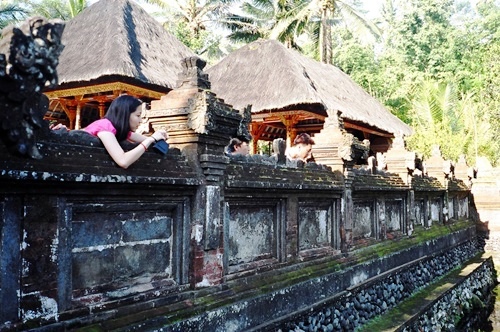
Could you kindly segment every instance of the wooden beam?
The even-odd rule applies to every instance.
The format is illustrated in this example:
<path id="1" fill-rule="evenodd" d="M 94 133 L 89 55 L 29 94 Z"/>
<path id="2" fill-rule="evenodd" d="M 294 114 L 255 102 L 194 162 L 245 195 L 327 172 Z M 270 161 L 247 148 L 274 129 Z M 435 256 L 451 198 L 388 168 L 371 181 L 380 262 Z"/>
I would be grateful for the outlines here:
<path id="1" fill-rule="evenodd" d="M 49 99 L 53 99 L 63 97 L 69 97 L 83 95 L 87 95 L 96 94 L 104 92 L 119 92 L 126 91 L 130 93 L 130 94 L 147 97 L 153 99 L 159 99 L 167 93 L 154 91 L 145 88 L 139 87 L 134 85 L 121 82 L 113 82 L 111 83 L 99 84 L 67 89 L 63 89 L 44 92 L 44 93 Z"/>
<path id="2" fill-rule="evenodd" d="M 320 115 L 309 111 L 301 110 L 289 110 L 287 111 L 274 111 L 266 113 L 262 113 L 252 114 L 252 121 L 258 121 L 262 122 L 271 121 L 279 121 L 280 116 L 294 116 L 299 115 L 301 118 L 301 120 L 312 119 L 317 119 L 321 121 L 325 121 L 326 116 Z"/>
<path id="3" fill-rule="evenodd" d="M 353 123 L 347 122 L 344 118 L 344 128 L 349 129 L 353 129 L 361 131 L 364 133 L 372 134 L 383 137 L 392 138 L 394 137 L 394 135 L 390 133 L 384 132 L 377 130 L 368 128 L 364 126 L 357 125 Z"/>

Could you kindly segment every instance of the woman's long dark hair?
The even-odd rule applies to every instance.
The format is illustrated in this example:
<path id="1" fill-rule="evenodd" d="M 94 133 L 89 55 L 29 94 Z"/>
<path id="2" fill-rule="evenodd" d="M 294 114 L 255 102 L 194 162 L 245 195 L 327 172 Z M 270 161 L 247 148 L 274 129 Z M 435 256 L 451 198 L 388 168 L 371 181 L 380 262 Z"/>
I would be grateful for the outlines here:
<path id="1" fill-rule="evenodd" d="M 126 139 L 130 130 L 130 114 L 136 111 L 137 107 L 141 105 L 142 101 L 132 96 L 126 95 L 121 95 L 112 102 L 106 113 L 104 117 L 108 119 L 113 125 L 117 131 L 115 136 L 119 142 Z"/>

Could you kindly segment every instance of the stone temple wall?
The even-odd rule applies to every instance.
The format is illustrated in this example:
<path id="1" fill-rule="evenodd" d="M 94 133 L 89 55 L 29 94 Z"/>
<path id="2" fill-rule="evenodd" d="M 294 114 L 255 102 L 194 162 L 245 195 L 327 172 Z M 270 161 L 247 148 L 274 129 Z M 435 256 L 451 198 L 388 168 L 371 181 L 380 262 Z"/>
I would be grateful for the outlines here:
<path id="1" fill-rule="evenodd" d="M 470 189 L 452 173 L 443 172 L 442 160 L 422 174 L 416 174 L 407 151 L 396 143 L 387 154 L 386 168 L 377 169 L 359 164 L 366 154 L 366 146 L 352 139 L 330 140 L 348 133 L 328 122 L 316 139 L 322 152 L 316 163 L 287 162 L 282 155 L 234 157 L 224 155 L 224 148 L 230 137 L 247 135 L 249 109 L 240 113 L 219 99 L 207 88 L 202 63 L 198 58 L 185 59 L 181 86 L 152 104 L 146 117 L 153 128 L 166 127 L 171 148 L 166 156 L 149 151 L 125 171 L 116 166 L 98 139 L 81 132 L 50 131 L 42 117 L 48 102 L 42 94 L 17 95 L 2 84 L 0 163 L 0 329 L 67 329 L 96 325 L 105 330 L 158 328 L 189 319 L 213 309 L 219 313 L 206 322 L 208 331 L 222 328 L 224 317 L 240 312 L 232 330 L 256 327 L 270 319 L 312 304 L 318 297 L 333 296 L 381 273 L 417 260 L 435 250 L 449 250 L 476 237 L 472 221 L 453 241 L 439 241 L 431 248 L 384 256 L 366 265 L 367 258 L 357 253 L 374 244 L 390 244 L 392 240 L 410 239 L 415 230 L 469 219 Z M 3 73 L 2 79 L 11 83 L 18 79 L 34 81 L 30 71 L 18 76 L 13 70 Z M 42 81 L 30 86 L 39 90 L 46 84 Z M 55 33 L 49 29 L 37 29 L 38 33 Z M 124 150 L 134 147 L 129 143 L 123 143 Z M 18 112 L 25 112 L 17 123 Z"/>

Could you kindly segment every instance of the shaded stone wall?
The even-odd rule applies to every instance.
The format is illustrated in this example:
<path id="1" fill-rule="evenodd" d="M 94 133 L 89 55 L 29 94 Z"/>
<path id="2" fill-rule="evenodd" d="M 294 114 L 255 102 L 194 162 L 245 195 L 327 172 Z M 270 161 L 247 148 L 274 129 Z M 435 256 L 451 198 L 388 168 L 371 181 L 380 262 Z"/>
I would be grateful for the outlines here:
<path id="1" fill-rule="evenodd" d="M 495 296 L 492 295 L 492 290 L 498 282 L 495 280 L 496 274 L 492 258 L 490 258 L 483 263 L 468 275 L 466 279 L 449 290 L 444 294 L 427 306 L 426 310 L 413 318 L 397 330 L 405 332 L 416 331 L 425 331 L 452 330 L 471 331 L 476 330 L 478 326 L 487 325 L 488 313 L 489 308 L 495 300 Z"/>
<path id="2" fill-rule="evenodd" d="M 272 297 L 289 290 L 333 295 L 378 274 L 426 254 L 421 252 L 377 262 L 368 272 L 361 264 L 350 270 L 335 271 L 335 266 L 345 259 L 356 260 L 356 250 L 384 240 L 410 236 L 420 214 L 425 227 L 447 221 L 449 200 L 458 199 L 466 206 L 470 189 L 459 185 L 449 189 L 454 180 L 452 171 L 447 177 L 412 174 L 407 166 L 410 158 L 398 159 L 398 145 L 390 152 L 386 169 L 366 169 L 359 164 L 368 157 L 369 145 L 342 131 L 340 119 L 330 119 L 318 138 L 318 163 L 285 162 L 283 156 L 227 157 L 223 150 L 230 137 L 248 135 L 248 110 L 236 111 L 212 93 L 200 58 L 185 59 L 179 87 L 153 104 L 146 114 L 147 125 L 155 129 L 166 127 L 171 148 L 165 157 L 150 150 L 126 170 L 117 167 L 98 139 L 83 132 L 50 131 L 45 121 L 34 126 L 15 123 L 30 136 L 31 152 L 23 154 L 19 141 L 9 140 L 10 127 L 2 133 L 6 138 L 0 145 L 0 285 L 1 329 L 24 329 L 32 327 L 69 329 L 97 323 L 112 326 L 154 317 L 161 326 L 161 315 L 179 310 L 182 317 L 192 316 L 208 309 L 196 299 L 204 291 L 213 292 L 233 285 L 234 296 L 244 296 L 248 282 L 276 282 L 282 271 L 297 275 L 267 294 Z M 9 119 L 10 113 L 27 106 L 21 97 L 16 108 L 2 107 L 2 119 Z M 293 310 L 315 297 L 308 297 L 303 301 L 286 303 Z M 260 304 L 267 301 L 266 295 L 254 304 L 263 311 L 270 309 Z M 441 242 L 439 250 L 451 249 L 456 243 Z M 476 236 L 473 231 L 462 234 L 461 242 Z M 266 315 L 256 315 L 249 319 L 255 325 Z M 320 267 L 314 278 L 307 273 L 315 265 Z M 323 281 L 324 289 L 313 289 L 318 280 Z M 123 143 L 125 151 L 134 147 L 131 143 Z M 341 282 L 332 283 L 339 275 L 344 276 Z M 279 307 L 275 313 L 286 314 Z"/>
<path id="3" fill-rule="evenodd" d="M 468 242 L 456 247 L 413 262 L 402 268 L 396 269 L 367 280 L 354 287 L 349 287 L 349 292 L 341 293 L 338 297 L 326 300 L 315 308 L 308 310 L 302 314 L 275 325 L 283 330 L 292 331 L 299 329 L 305 331 L 319 330 L 324 331 L 353 331 L 374 318 L 385 313 L 450 271 L 458 267 L 477 253 L 476 243 Z M 473 292 L 468 289 L 468 284 L 463 285 L 457 290 L 465 290 L 468 295 L 481 288 L 485 285 L 490 287 L 493 285 L 491 263 L 486 268 L 482 268 L 479 274 L 476 270 L 475 276 L 481 276 L 486 278 L 472 287 Z M 437 326 L 447 326 L 442 322 L 428 325 L 431 331 L 435 331 Z M 404 331 L 422 331 L 412 325 L 412 329 L 405 328 Z"/>
<path id="4" fill-rule="evenodd" d="M 260 156 L 224 157 L 222 144 L 214 145 L 214 151 L 201 156 L 185 154 L 173 144 L 166 157 L 149 151 L 126 171 L 117 167 L 97 139 L 80 132 L 53 132 L 44 127 L 36 144 L 43 158 L 35 160 L 12 155 L 1 145 L 0 172 L 2 272 L 0 295 L 3 327 L 40 326 L 57 323 L 72 327 L 127 314 L 123 307 L 156 301 L 174 304 L 187 291 L 216 286 L 231 281 L 245 283 L 248 276 L 278 269 L 300 269 L 301 264 L 338 260 L 360 248 L 381 241 L 410 235 L 410 192 L 440 207 L 443 189 L 432 192 L 430 186 L 408 186 L 398 176 L 385 171 L 372 174 L 361 168 L 352 168 L 351 194 L 346 196 L 344 175 L 317 164 L 278 165 L 277 159 Z M 210 133 L 201 134 L 185 131 L 183 139 L 192 141 L 188 147 L 203 150 L 205 142 L 211 142 Z M 353 202 L 352 228 L 345 227 L 345 199 Z M 360 274 L 352 280 L 362 281 L 365 277 Z M 465 191 L 456 191 L 466 199 Z M 132 148 L 132 144 L 124 144 L 125 149 Z"/>
<path id="5" fill-rule="evenodd" d="M 0 147 L 1 162 L 0 195 L 2 277 L 0 287 L 2 314 L 2 323 L 36 320 L 47 322 L 88 314 L 89 308 L 121 306 L 120 301 L 132 295 L 139 296 L 136 300 L 144 299 L 184 288 L 189 279 L 189 229 L 192 200 L 195 192 L 193 185 L 202 182 L 187 165 L 186 160 L 174 151 L 164 158 L 149 151 L 141 163 L 136 164 L 129 173 L 112 164 L 103 147 L 86 146 L 73 144 L 72 149 L 54 133 L 49 141 L 38 143 L 39 152 L 45 157 L 40 160 L 27 160 L 7 154 L 4 147 Z M 69 158 L 59 157 L 63 152 Z M 168 176 L 173 170 L 176 177 Z"/>

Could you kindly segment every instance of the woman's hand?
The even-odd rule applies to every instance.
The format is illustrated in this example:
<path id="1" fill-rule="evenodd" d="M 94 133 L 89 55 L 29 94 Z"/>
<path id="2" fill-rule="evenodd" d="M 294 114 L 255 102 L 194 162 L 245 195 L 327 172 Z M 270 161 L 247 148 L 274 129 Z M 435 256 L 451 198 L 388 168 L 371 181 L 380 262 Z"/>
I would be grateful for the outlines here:
<path id="1" fill-rule="evenodd" d="M 154 141 L 166 140 L 168 137 L 166 130 L 162 129 L 155 131 L 151 136 L 156 140 Z"/>
<path id="2" fill-rule="evenodd" d="M 68 131 L 70 130 L 66 127 L 67 126 L 61 123 L 57 123 L 59 124 L 53 124 L 49 125 L 49 129 L 53 130 L 66 129 Z"/>

